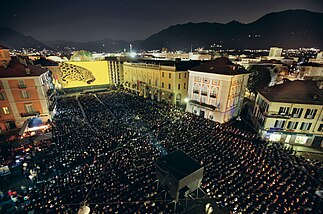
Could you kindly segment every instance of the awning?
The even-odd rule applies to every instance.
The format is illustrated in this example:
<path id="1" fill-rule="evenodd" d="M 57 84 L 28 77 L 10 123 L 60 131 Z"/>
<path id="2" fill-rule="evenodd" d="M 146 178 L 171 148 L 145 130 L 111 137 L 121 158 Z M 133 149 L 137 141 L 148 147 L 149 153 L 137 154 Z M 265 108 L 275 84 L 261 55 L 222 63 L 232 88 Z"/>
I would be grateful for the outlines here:
<path id="1" fill-rule="evenodd" d="M 19 132 L 19 135 L 23 135 L 24 134 L 29 122 L 27 119 L 26 122 L 25 120 Z"/>

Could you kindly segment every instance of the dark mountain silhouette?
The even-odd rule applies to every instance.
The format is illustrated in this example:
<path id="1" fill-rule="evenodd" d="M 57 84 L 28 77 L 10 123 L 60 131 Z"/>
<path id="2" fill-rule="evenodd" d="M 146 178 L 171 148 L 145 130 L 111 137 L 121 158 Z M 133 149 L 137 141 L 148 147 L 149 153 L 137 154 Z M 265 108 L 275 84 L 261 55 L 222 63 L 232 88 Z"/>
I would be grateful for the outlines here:
<path id="1" fill-rule="evenodd" d="M 0 27 L 0 44 L 12 49 L 33 48 L 38 49 L 36 50 L 41 50 L 45 48 L 48 49 L 50 49 L 51 48 L 30 36 L 26 36 L 16 31 L 9 28 L 2 27 L 1 29 Z"/>
<path id="2" fill-rule="evenodd" d="M 224 24 L 218 23 L 191 23 L 174 25 L 155 34 L 142 41 L 126 42 L 128 41 L 105 39 L 96 41 L 84 42 L 75 42 L 59 40 L 45 42 L 48 46 L 56 50 L 64 50 L 64 47 L 73 47 L 77 50 L 83 49 L 93 51 L 116 51 L 129 50 L 129 43 L 133 44 L 134 50 L 147 50 L 167 48 L 169 50 L 184 50 L 189 51 L 192 45 L 193 48 L 202 47 L 208 49 L 219 46 L 223 49 L 243 49 L 247 48 L 254 49 L 267 49 L 272 46 L 277 46 L 285 48 L 314 47 L 323 49 L 323 13 L 319 13 L 302 10 L 288 10 L 283 12 L 270 13 L 251 23 L 245 24 L 235 21 Z M 0 44 L 12 48 L 33 47 L 41 49 L 47 46 L 42 43 L 29 36 L 25 36 L 13 30 L 6 28 L 0 28 Z"/>
<path id="3" fill-rule="evenodd" d="M 279 46 L 285 48 L 312 47 L 323 48 L 323 13 L 316 13 L 304 10 L 288 10 L 286 11 L 267 14 L 256 21 L 248 24 L 244 24 L 234 21 L 225 24 L 215 23 L 194 23 L 180 24 L 172 26 L 153 35 L 142 42 L 142 48 L 147 49 L 159 49 L 166 46 L 169 50 L 176 49 L 190 49 L 191 45 L 194 47 L 202 47 L 209 48 L 213 44 L 222 46 L 222 48 L 233 48 L 237 49 L 248 48 L 268 48 L 271 46 Z"/>

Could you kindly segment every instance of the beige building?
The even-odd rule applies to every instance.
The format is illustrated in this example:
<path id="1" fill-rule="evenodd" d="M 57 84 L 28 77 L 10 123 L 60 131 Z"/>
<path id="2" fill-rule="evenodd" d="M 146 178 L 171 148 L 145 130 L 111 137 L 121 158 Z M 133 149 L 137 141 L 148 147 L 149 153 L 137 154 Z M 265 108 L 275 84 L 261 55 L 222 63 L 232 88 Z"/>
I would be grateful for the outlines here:
<path id="1" fill-rule="evenodd" d="M 303 81 L 299 80 L 293 81 L 286 80 L 283 84 L 278 85 L 264 89 L 258 93 L 254 109 L 254 122 L 262 138 L 271 141 L 293 144 L 299 144 L 317 147 L 323 147 L 323 97 L 322 82 L 310 81 Z"/>
<path id="2" fill-rule="evenodd" d="M 188 73 L 187 69 L 196 65 L 201 62 L 195 61 L 153 61 L 149 62 L 134 63 L 126 62 L 123 64 L 124 74 L 124 88 L 129 91 L 137 94 L 146 98 L 152 98 L 150 99 L 172 104 L 181 105 L 185 105 L 185 98 L 187 97 L 188 81 Z"/>
<path id="3" fill-rule="evenodd" d="M 218 58 L 214 60 L 206 62 L 189 70 L 189 84 L 188 93 L 189 101 L 186 109 L 190 112 L 203 117 L 217 122 L 224 123 L 238 116 L 240 113 L 247 84 L 248 83 L 249 73 L 240 66 L 233 64 L 228 58 Z"/>
<path id="4" fill-rule="evenodd" d="M 107 61 L 108 65 L 108 69 L 110 80 L 110 82 L 116 86 L 119 86 L 124 84 L 124 77 L 123 64 L 126 59 L 127 58 L 119 56 L 117 57 L 106 57 L 105 60 Z"/>
<path id="5" fill-rule="evenodd" d="M 49 70 L 38 66 L 28 64 L 25 58 L 12 58 L 7 66 L 0 66 L 0 124 L 1 132 L 23 126 L 26 120 L 35 116 L 38 115 L 41 120 L 45 123 L 50 117 L 49 106 L 48 91 L 53 88 L 51 74 Z"/>

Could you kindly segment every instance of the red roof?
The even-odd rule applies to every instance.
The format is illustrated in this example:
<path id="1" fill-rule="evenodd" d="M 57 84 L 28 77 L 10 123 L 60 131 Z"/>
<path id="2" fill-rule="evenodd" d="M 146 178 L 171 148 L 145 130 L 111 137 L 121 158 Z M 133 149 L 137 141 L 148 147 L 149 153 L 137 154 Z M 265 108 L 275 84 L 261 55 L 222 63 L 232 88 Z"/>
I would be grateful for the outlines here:
<path id="1" fill-rule="evenodd" d="M 6 47 L 0 44 L 0 49 L 10 49 Z"/>
<path id="2" fill-rule="evenodd" d="M 12 59 L 10 62 L 9 66 L 7 68 L 1 67 L 0 68 L 0 78 L 15 77 L 22 77 L 35 76 L 39 76 L 43 74 L 48 71 L 48 70 L 39 66 L 31 65 L 28 64 L 26 67 L 25 65 L 20 63 L 18 59 Z M 30 74 L 27 74 L 25 70 L 29 68 L 30 72 Z"/>

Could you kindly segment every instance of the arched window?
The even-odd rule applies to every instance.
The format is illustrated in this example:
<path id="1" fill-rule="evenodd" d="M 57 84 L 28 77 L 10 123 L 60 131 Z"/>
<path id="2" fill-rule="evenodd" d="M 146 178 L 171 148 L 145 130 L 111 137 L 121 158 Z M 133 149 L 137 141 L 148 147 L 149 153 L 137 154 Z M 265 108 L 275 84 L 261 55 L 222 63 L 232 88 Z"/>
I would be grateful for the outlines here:
<path id="1" fill-rule="evenodd" d="M 216 98 L 217 94 L 217 88 L 216 87 L 212 87 L 210 94 L 210 97 L 215 98 Z"/>
<path id="2" fill-rule="evenodd" d="M 200 86 L 200 84 L 196 83 L 195 82 L 193 89 L 193 93 L 198 94 L 199 94 Z"/>
<path id="3" fill-rule="evenodd" d="M 207 85 L 205 85 L 202 90 L 201 94 L 205 96 L 207 96 L 209 88 Z"/>

